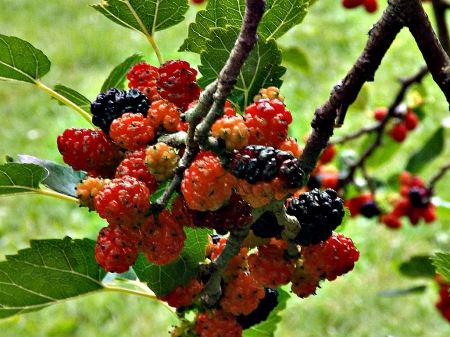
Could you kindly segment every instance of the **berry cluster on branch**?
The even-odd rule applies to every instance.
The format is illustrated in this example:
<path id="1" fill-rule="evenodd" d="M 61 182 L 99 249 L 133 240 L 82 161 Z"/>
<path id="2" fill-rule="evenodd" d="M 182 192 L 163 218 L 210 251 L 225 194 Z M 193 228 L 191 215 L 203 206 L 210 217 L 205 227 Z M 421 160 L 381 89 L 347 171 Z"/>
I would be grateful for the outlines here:
<path id="1" fill-rule="evenodd" d="M 343 177 L 329 165 L 336 154 L 336 148 L 329 141 L 335 127 L 343 124 L 348 106 L 353 102 L 365 81 L 370 81 L 392 41 L 403 26 L 409 26 L 413 35 L 428 24 L 419 10 L 420 24 L 412 24 L 408 14 L 397 15 L 398 7 L 390 5 L 370 33 L 367 47 L 345 79 L 333 89 L 329 100 L 316 110 L 311 133 L 304 148 L 288 135 L 292 117 L 278 88 L 263 88 L 243 111 L 238 111 L 228 100 L 240 70 L 257 40 L 256 30 L 264 12 L 265 1 L 247 1 L 247 8 L 239 38 L 217 80 L 202 90 L 196 80 L 197 71 L 184 60 L 170 60 L 157 67 L 144 62 L 136 63 L 127 74 L 129 90 L 114 88 L 99 94 L 91 106 L 92 121 L 99 129 L 67 129 L 57 140 L 59 150 L 65 162 L 77 170 L 85 170 L 89 176 L 76 187 L 79 203 L 109 222 L 99 233 L 95 248 L 96 260 L 105 271 L 121 273 L 127 271 L 141 253 L 153 264 L 163 266 L 175 261 L 183 250 L 186 237 L 184 228 L 207 228 L 214 231 L 198 274 L 184 287 L 180 286 L 160 299 L 176 309 L 183 323 L 172 331 L 172 336 L 242 336 L 242 331 L 266 319 L 277 304 L 279 287 L 290 285 L 291 291 L 302 298 L 312 295 L 324 280 L 332 281 L 353 269 L 360 254 L 351 239 L 336 231 L 344 216 L 342 184 L 352 181 L 357 167 L 364 169 L 364 161 L 375 149 L 390 120 L 395 120 L 389 133 L 396 142 L 404 141 L 407 132 L 416 128 L 418 119 L 414 112 L 396 113 L 392 107 L 378 112 L 375 117 L 379 123 L 374 131 L 378 132 L 377 139 Z M 414 225 L 421 218 L 430 223 L 435 217 L 430 190 L 412 178 L 406 183 L 407 189 L 399 203 L 409 202 L 408 207 L 395 206 L 392 215 L 408 217 Z M 441 59 L 434 65 L 428 48 L 424 56 L 431 72 L 444 92 L 450 81 L 436 69 L 450 63 L 436 47 Z M 382 214 L 369 193 L 355 206 L 346 202 L 349 207 L 368 217 Z M 343 2 L 349 8 L 363 4 L 368 12 L 376 11 L 376 1 Z M 186 320 L 189 312 L 194 312 L 194 320 Z M 399 0 L 402 9 L 407 6 L 405 1 Z M 158 187 L 165 191 L 157 196 Z M 419 48 L 426 49 L 419 41 Z"/>

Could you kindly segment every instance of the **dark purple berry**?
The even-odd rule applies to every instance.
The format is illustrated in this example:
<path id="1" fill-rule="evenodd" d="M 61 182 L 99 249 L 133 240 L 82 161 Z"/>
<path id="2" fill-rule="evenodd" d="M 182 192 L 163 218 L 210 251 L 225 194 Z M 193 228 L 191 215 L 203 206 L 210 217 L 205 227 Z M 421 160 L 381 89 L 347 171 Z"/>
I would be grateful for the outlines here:
<path id="1" fill-rule="evenodd" d="M 331 235 L 333 230 L 337 228 L 341 223 L 345 213 L 342 199 L 338 197 L 336 192 L 330 188 L 321 193 L 317 188 L 311 191 L 303 193 L 297 198 L 291 199 L 287 208 L 287 214 L 294 216 L 300 221 L 301 229 L 294 240 L 297 245 L 306 246 L 312 244 L 317 244 L 328 239 Z"/>

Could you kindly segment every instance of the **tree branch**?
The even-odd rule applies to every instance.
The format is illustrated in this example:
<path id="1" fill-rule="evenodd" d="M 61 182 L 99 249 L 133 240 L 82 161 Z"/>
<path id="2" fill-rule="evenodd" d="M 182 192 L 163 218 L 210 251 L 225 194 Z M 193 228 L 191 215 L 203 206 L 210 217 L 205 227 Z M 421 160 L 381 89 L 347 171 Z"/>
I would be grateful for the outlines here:
<path id="1" fill-rule="evenodd" d="M 404 18 L 406 24 L 414 38 L 422 54 L 430 72 L 434 80 L 438 85 L 444 94 L 450 105 L 450 60 L 439 41 L 423 8 L 420 0 L 389 0 L 390 7 L 397 9 L 396 14 Z"/>
<path id="2" fill-rule="evenodd" d="M 311 124 L 313 131 L 308 139 L 300 159 L 303 169 L 307 175 L 311 173 L 315 167 L 321 152 L 327 145 L 330 138 L 333 134 L 336 118 L 339 114 L 338 126 L 342 124 L 348 107 L 354 102 L 360 90 L 365 82 L 369 81 L 373 81 L 375 73 L 383 58 L 398 33 L 404 25 L 403 20 L 399 19 L 392 6 L 388 6 L 380 19 L 372 28 L 369 32 L 369 39 L 365 48 L 355 64 L 342 81 L 334 87 L 327 102 L 316 109 L 314 118 Z"/>

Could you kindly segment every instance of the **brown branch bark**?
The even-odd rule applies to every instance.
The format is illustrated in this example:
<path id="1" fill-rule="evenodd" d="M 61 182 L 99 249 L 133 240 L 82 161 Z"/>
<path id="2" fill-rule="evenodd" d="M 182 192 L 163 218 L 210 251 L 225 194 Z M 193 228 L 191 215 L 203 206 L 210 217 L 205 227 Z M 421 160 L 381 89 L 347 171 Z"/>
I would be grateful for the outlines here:
<path id="1" fill-rule="evenodd" d="M 311 124 L 313 130 L 306 144 L 300 159 L 302 167 L 306 174 L 310 174 L 315 167 L 321 152 L 326 146 L 333 133 L 334 127 L 339 126 L 343 123 L 347 109 L 355 100 L 362 86 L 366 82 L 374 80 L 375 73 L 388 49 L 398 33 L 404 27 L 408 27 L 415 40 L 434 79 L 450 104 L 450 60 L 440 43 L 423 8 L 420 0 L 388 0 L 388 6 L 380 19 L 369 32 L 369 38 L 365 48 L 353 67 L 339 85 L 334 87 L 327 102 L 316 109 L 314 118 Z"/>
<path id="2" fill-rule="evenodd" d="M 416 42 L 423 56 L 429 70 L 434 80 L 438 85 L 445 96 L 450 105 L 450 60 L 439 41 L 433 29 L 426 13 L 423 8 L 420 0 L 392 0 L 388 3 L 397 10 L 397 15 L 402 15 L 405 21 L 405 25 L 408 27 Z M 394 6 L 398 3 L 398 8 Z"/>
<path id="3" fill-rule="evenodd" d="M 375 72 L 381 63 L 381 61 L 397 35 L 404 25 L 403 21 L 399 19 L 391 5 L 385 11 L 380 19 L 369 32 L 369 39 L 365 48 L 353 67 L 339 84 L 334 87 L 328 100 L 321 106 L 316 109 L 314 118 L 311 124 L 313 131 L 308 139 L 300 159 L 302 167 L 306 174 L 310 174 L 314 169 L 321 152 L 326 147 L 329 140 L 333 133 L 336 119 L 339 113 L 341 119 L 338 124 L 342 123 L 347 109 L 355 100 L 361 88 L 365 82 L 374 80 Z"/>

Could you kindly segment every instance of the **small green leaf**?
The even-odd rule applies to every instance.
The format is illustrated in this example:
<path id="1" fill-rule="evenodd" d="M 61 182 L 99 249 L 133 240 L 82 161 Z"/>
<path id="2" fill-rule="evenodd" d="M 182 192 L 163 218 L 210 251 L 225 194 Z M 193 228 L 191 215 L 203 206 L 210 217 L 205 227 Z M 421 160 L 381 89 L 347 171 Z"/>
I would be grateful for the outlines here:
<path id="1" fill-rule="evenodd" d="M 277 39 L 283 35 L 294 26 L 301 23 L 307 12 L 308 2 L 305 0 L 274 0 L 272 1 L 268 1 L 265 13 L 258 28 L 258 32 L 267 39 Z"/>
<path id="2" fill-rule="evenodd" d="M 279 292 L 278 300 L 278 304 L 276 308 L 271 312 L 269 316 L 266 320 L 243 331 L 243 337 L 273 337 L 275 332 L 277 328 L 277 323 L 281 322 L 281 318 L 279 314 L 286 309 L 287 301 L 290 297 L 289 293 L 282 289 L 283 288 L 278 288 L 278 294 Z"/>
<path id="3" fill-rule="evenodd" d="M 152 36 L 156 32 L 171 27 L 184 20 L 184 15 L 189 8 L 187 0 L 105 0 L 98 4 L 92 5 L 93 8 L 114 22 L 125 27 L 142 33 L 148 37 Z"/>
<path id="4" fill-rule="evenodd" d="M 188 36 L 180 48 L 180 51 L 191 51 L 199 54 L 206 49 L 206 44 L 211 38 L 211 33 L 214 28 L 224 28 L 230 26 L 238 28 L 241 27 L 245 11 L 245 0 L 209 0 L 206 9 L 198 12 L 196 16 L 195 22 L 190 24 L 188 32 Z"/>
<path id="5" fill-rule="evenodd" d="M 54 87 L 54 91 L 63 96 L 72 102 L 77 105 L 82 109 L 87 112 L 90 113 L 90 111 L 91 101 L 83 95 L 75 90 L 73 89 L 60 84 L 59 84 Z M 61 105 L 65 105 L 63 102 L 59 101 L 57 102 Z"/>
<path id="6" fill-rule="evenodd" d="M 14 82 L 25 82 L 34 84 L 42 77 L 50 71 L 50 62 L 45 54 L 40 50 L 33 46 L 28 42 L 19 38 L 11 36 L 7 36 L 0 34 L 0 80 Z"/>
<path id="7" fill-rule="evenodd" d="M 437 252 L 434 257 L 432 257 L 433 264 L 436 268 L 436 272 L 439 274 L 443 275 L 446 279 L 450 280 L 450 253 L 448 252 Z"/>
<path id="8" fill-rule="evenodd" d="M 55 162 L 38 158 L 28 155 L 18 155 L 18 163 L 26 163 L 39 165 L 48 171 L 48 175 L 41 181 L 44 185 L 53 190 L 76 198 L 76 187 L 78 183 L 86 177 L 86 172 L 82 171 L 76 171 L 68 166 L 59 164 Z"/>
<path id="9" fill-rule="evenodd" d="M 408 162 L 405 168 L 405 170 L 410 172 L 414 174 L 417 174 L 433 160 L 443 151 L 444 147 L 444 141 L 445 136 L 443 127 L 439 127 L 435 132 L 426 142 L 421 149 L 420 149 L 410 157 Z"/>
<path id="10" fill-rule="evenodd" d="M 412 294 L 422 293 L 426 291 L 427 287 L 426 285 L 418 285 L 420 286 L 416 286 L 404 289 L 387 290 L 379 293 L 380 296 L 390 297 L 394 297 L 407 295 Z"/>
<path id="11" fill-rule="evenodd" d="M 199 263 L 205 260 L 205 248 L 208 242 L 208 234 L 209 230 L 185 228 L 186 237 L 185 246 L 178 259 L 171 263 L 163 266 L 157 266 L 149 262 L 143 254 L 140 254 L 133 268 L 140 281 L 147 283 L 147 286 L 158 296 L 163 296 L 169 293 L 179 285 L 185 286 L 192 278 L 198 274 L 199 270 Z"/>
<path id="12" fill-rule="evenodd" d="M 420 255 L 411 257 L 408 261 L 402 262 L 399 266 L 399 270 L 402 275 L 413 278 L 423 277 L 430 278 L 434 278 L 436 274 L 436 269 L 432 263 L 431 256 Z"/>
<path id="13" fill-rule="evenodd" d="M 5 318 L 14 315 L 35 311 L 71 298 L 76 298 L 86 294 L 103 290 L 101 282 L 105 274 L 95 260 L 94 251 L 95 241 L 87 239 L 72 239 L 67 237 L 63 239 L 43 240 L 35 240 L 30 242 L 30 248 L 19 251 L 17 255 L 11 256 L 6 256 L 6 261 L 0 262 L 0 318 Z"/>
<path id="14" fill-rule="evenodd" d="M 261 36 L 250 54 L 244 66 L 241 70 L 239 77 L 231 96 L 230 100 L 243 111 L 246 106 L 253 100 L 253 96 L 257 94 L 260 89 L 270 86 L 280 87 L 282 82 L 281 77 L 287 70 L 281 66 L 281 52 L 278 48 L 275 40 L 270 40 L 266 41 Z M 199 70 L 203 76 L 198 81 L 200 86 L 205 87 L 216 79 L 228 59 L 230 53 L 233 48 L 239 32 L 238 28 L 229 27 L 228 29 L 216 28 L 211 33 L 211 40 L 207 42 L 206 49 L 201 55 L 201 63 Z"/>
<path id="15" fill-rule="evenodd" d="M 48 173 L 45 168 L 38 165 L 32 164 L 10 163 L 0 165 L 0 195 L 25 193 L 36 192 L 39 188 L 40 182 L 46 177 Z"/>
<path id="16" fill-rule="evenodd" d="M 102 86 L 101 92 L 105 92 L 111 88 L 124 88 L 124 83 L 126 79 L 126 76 L 131 67 L 142 60 L 142 55 L 138 53 L 132 55 L 126 59 L 114 68 Z"/>
<path id="17" fill-rule="evenodd" d="M 305 72 L 309 72 L 310 68 L 310 66 L 307 55 L 304 51 L 296 47 L 290 47 L 282 50 L 282 55 L 283 63 L 286 63 L 295 68 L 298 70 Z"/>
<path id="18" fill-rule="evenodd" d="M 391 163 L 392 158 L 401 148 L 401 144 L 397 143 L 390 137 L 386 135 L 383 139 L 383 148 L 378 148 L 367 158 L 366 162 L 366 166 L 372 169 Z M 362 153 L 372 144 L 375 139 L 376 135 L 375 133 L 370 133 L 365 139 L 362 143 L 360 147 Z"/>
<path id="19" fill-rule="evenodd" d="M 189 26 L 188 36 L 180 47 L 180 51 L 191 51 L 199 54 L 206 49 L 206 44 L 211 38 L 212 31 L 216 28 L 220 28 L 233 27 L 237 28 L 241 27 L 246 9 L 245 0 L 210 0 L 207 5 L 206 10 L 199 11 L 196 16 L 195 22 Z M 277 39 L 294 26 L 300 23 L 306 15 L 307 11 L 308 2 L 304 0 L 267 0 L 266 10 L 258 28 L 259 35 L 266 39 Z"/>

